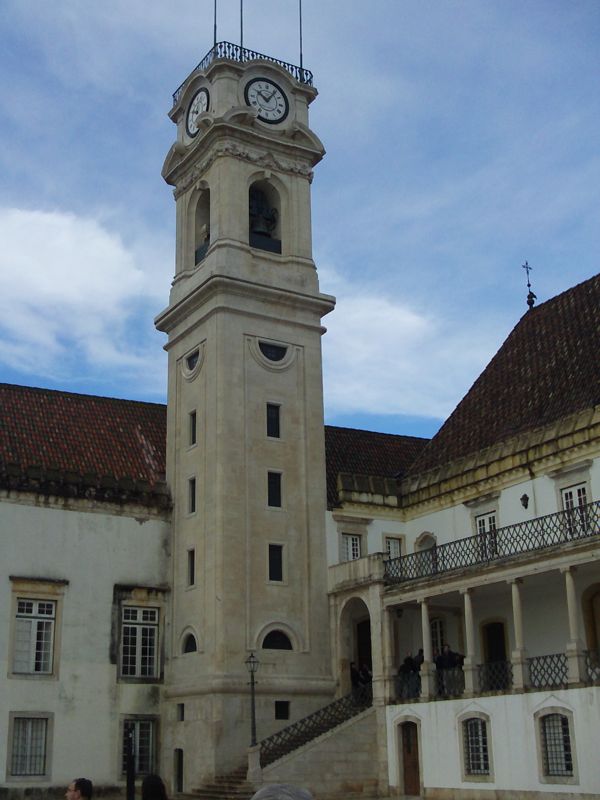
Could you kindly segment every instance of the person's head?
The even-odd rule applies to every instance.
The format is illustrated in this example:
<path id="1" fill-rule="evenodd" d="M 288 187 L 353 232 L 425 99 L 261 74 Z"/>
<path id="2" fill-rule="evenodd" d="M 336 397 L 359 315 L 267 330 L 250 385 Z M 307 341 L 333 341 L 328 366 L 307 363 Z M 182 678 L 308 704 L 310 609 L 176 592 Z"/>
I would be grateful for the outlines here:
<path id="1" fill-rule="evenodd" d="M 86 778 L 77 778 L 72 781 L 67 788 L 65 796 L 68 800 L 91 800 L 93 793 L 93 786 L 92 781 Z"/>
<path id="2" fill-rule="evenodd" d="M 143 780 L 141 790 L 142 788 L 142 800 L 167 800 L 167 795 L 165 786 L 160 776 L 153 774 L 148 774 Z"/>

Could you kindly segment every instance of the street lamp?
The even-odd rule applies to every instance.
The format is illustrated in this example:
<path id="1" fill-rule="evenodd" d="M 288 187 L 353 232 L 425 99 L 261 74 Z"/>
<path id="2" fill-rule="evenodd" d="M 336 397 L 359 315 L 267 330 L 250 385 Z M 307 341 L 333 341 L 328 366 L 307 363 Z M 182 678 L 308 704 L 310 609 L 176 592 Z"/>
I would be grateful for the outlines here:
<path id="1" fill-rule="evenodd" d="M 249 656 L 244 662 L 250 675 L 251 699 L 251 747 L 255 747 L 257 743 L 256 736 L 256 723 L 255 700 L 255 674 L 259 667 L 260 663 L 252 651 Z"/>

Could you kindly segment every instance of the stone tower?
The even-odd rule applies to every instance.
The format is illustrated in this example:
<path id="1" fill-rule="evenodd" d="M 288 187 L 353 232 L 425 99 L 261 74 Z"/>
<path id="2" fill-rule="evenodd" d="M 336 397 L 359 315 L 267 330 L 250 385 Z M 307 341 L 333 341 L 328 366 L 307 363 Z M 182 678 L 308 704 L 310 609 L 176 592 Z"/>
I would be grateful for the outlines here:
<path id="1" fill-rule="evenodd" d="M 330 657 L 325 546 L 325 477 L 321 342 L 321 318 L 334 308 L 334 298 L 320 293 L 311 244 L 310 186 L 313 169 L 325 154 L 321 142 L 308 128 L 308 106 L 316 95 L 310 72 L 224 42 L 215 46 L 175 93 L 170 117 L 177 126 L 177 139 L 166 158 L 162 176 L 174 187 L 177 218 L 176 269 L 168 306 L 156 319 L 158 329 L 167 333 L 169 358 L 167 470 L 173 499 L 172 608 L 166 640 L 167 661 L 162 737 L 163 773 L 174 775 L 174 787 L 185 791 L 244 764 L 250 739 L 250 697 L 245 660 L 254 652 L 260 663 L 256 678 L 256 719 L 259 740 L 325 704 L 333 695 Z"/>

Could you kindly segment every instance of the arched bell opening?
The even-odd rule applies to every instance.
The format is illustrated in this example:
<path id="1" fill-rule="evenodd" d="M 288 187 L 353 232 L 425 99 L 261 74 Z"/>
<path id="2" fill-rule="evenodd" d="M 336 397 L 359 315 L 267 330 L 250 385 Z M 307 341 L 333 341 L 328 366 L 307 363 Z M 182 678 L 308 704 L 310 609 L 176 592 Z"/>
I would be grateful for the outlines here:
<path id="1" fill-rule="evenodd" d="M 249 243 L 251 247 L 274 253 L 281 254 L 282 250 L 281 235 L 281 205 L 279 192 L 267 179 L 253 182 L 249 189 Z"/>
<path id="2" fill-rule="evenodd" d="M 196 205 L 194 216 L 194 266 L 198 265 L 206 256 L 210 243 L 210 190 L 206 187 L 199 195 Z"/>

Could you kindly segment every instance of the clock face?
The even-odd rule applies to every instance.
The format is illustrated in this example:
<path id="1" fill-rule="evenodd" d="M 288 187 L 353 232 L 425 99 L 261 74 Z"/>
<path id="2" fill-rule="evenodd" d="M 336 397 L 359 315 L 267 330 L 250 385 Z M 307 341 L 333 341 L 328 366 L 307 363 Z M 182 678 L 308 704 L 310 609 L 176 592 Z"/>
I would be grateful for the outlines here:
<path id="1" fill-rule="evenodd" d="M 276 84 L 270 80 L 265 78 L 257 78 L 248 82 L 245 88 L 244 93 L 247 104 L 257 109 L 258 113 L 258 118 L 264 122 L 273 124 L 283 121 L 287 116 L 289 112 L 289 102 L 283 90 Z"/>
<path id="2" fill-rule="evenodd" d="M 202 86 L 196 93 L 192 99 L 189 106 L 186 117 L 186 131 L 190 137 L 196 136 L 199 130 L 197 122 L 197 117 L 203 112 L 208 110 L 209 104 L 209 93 L 207 89 Z"/>

